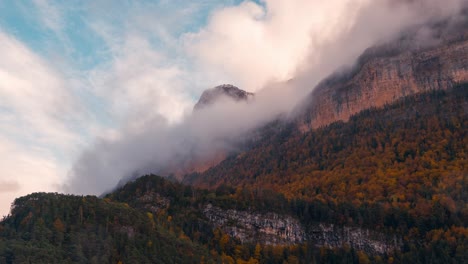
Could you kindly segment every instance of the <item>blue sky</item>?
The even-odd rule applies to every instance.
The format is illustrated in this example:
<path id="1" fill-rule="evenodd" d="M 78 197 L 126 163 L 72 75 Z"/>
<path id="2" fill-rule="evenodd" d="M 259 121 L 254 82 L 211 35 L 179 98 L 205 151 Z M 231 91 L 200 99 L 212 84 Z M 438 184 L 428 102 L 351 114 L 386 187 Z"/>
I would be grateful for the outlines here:
<path id="1" fill-rule="evenodd" d="M 210 13 L 215 9 L 240 3 L 241 1 L 229 0 L 213 1 L 208 0 L 191 3 L 187 1 L 54 1 L 45 0 L 29 1 L 20 0 L 16 1 L 7 0 L 0 2 L 0 24 L 3 30 L 14 36 L 37 52 L 46 56 L 55 57 L 57 56 L 72 62 L 77 69 L 84 70 L 93 68 L 98 64 L 103 63 L 112 57 L 112 49 L 104 36 L 93 27 L 96 22 L 109 26 L 107 33 L 114 36 L 118 42 L 118 36 L 130 29 L 145 32 L 156 48 L 170 49 L 163 33 L 172 38 L 176 38 L 189 31 L 196 32 L 206 23 Z M 158 32 L 153 31 L 154 22 L 166 32 Z M 142 21 L 140 23 L 132 23 L 138 20 L 138 16 L 142 16 L 145 20 L 151 16 L 151 21 Z"/>

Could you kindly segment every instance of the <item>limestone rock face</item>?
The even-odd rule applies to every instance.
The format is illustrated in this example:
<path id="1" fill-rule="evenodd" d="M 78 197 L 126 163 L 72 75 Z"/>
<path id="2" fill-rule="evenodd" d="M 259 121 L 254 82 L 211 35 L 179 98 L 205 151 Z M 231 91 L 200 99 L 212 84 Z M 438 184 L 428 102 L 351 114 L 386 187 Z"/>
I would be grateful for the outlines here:
<path id="1" fill-rule="evenodd" d="M 340 248 L 344 245 L 350 246 L 358 250 L 362 250 L 370 254 L 382 254 L 390 252 L 401 247 L 402 243 L 401 238 L 358 227 L 338 226 L 332 224 L 322 223 L 317 223 L 306 228 L 301 223 L 298 219 L 288 215 L 282 215 L 274 213 L 264 213 L 244 211 L 240 211 L 231 209 L 226 210 L 208 204 L 204 208 L 203 213 L 213 225 L 221 229 L 232 237 L 239 239 L 243 243 L 257 243 L 271 245 L 292 245 L 307 242 L 318 247 Z"/>
<path id="2" fill-rule="evenodd" d="M 228 234 L 233 237 L 237 238 L 242 242 L 257 242 L 263 244 L 278 245 L 302 243 L 306 240 L 305 232 L 298 220 L 290 216 L 271 213 L 262 214 L 245 211 L 240 211 L 231 209 L 225 210 L 208 204 L 204 209 L 204 214 L 215 226 L 223 229 Z"/>
<path id="3" fill-rule="evenodd" d="M 374 107 L 381 107 L 400 98 L 417 93 L 437 89 L 448 89 L 457 84 L 468 82 L 468 36 L 467 29 L 463 28 L 462 33 L 448 36 L 442 43 L 421 48 L 409 48 L 410 44 L 394 43 L 368 50 L 353 69 L 344 73 L 336 74 L 320 83 L 306 101 L 303 113 L 299 118 L 299 128 L 303 131 L 320 127 L 339 120 L 346 121 L 353 115 L 363 110 Z"/>
<path id="4" fill-rule="evenodd" d="M 390 252 L 401 247 L 403 243 L 401 239 L 396 236 L 389 235 L 377 232 L 372 230 L 360 228 L 359 227 L 337 226 L 332 224 L 318 223 L 311 227 L 308 233 L 308 238 L 317 246 L 324 247 L 322 246 L 334 248 L 341 247 L 347 245 L 353 248 L 372 254 L 382 254 Z"/>

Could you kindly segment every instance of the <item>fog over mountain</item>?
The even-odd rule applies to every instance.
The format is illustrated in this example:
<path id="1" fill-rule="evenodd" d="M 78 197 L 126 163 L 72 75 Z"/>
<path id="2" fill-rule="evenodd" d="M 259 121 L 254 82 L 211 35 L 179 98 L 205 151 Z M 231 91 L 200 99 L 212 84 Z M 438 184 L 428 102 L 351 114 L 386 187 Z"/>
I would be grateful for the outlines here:
<path id="1" fill-rule="evenodd" d="M 121 179 L 151 173 L 166 173 L 169 165 L 189 159 L 194 155 L 209 158 L 220 151 L 235 150 L 238 138 L 280 116 L 287 116 L 313 89 L 321 80 L 337 70 L 351 67 L 356 60 L 367 48 L 393 40 L 406 31 L 416 27 L 417 45 L 429 45 L 437 43 L 431 28 L 423 26 L 443 19 L 456 20 L 462 19 L 462 11 L 467 5 L 467 1 L 459 0 L 394 1 L 388 0 L 375 1 L 355 0 L 310 1 L 306 0 L 286 1 L 266 0 L 259 3 L 246 1 L 237 6 L 220 9 L 213 13 L 205 28 L 198 32 L 184 34 L 180 38 L 188 55 L 195 60 L 200 70 L 211 71 L 238 81 L 235 85 L 244 90 L 255 93 L 255 97 L 248 101 L 236 101 L 224 96 L 212 104 L 194 112 L 186 113 L 181 120 L 173 122 L 161 115 L 156 114 L 142 120 L 129 120 L 111 137 L 100 138 L 78 157 L 69 174 L 69 180 L 63 187 L 67 192 L 85 194 L 100 194 L 113 188 Z M 148 103 L 145 107 L 156 107 Z"/>

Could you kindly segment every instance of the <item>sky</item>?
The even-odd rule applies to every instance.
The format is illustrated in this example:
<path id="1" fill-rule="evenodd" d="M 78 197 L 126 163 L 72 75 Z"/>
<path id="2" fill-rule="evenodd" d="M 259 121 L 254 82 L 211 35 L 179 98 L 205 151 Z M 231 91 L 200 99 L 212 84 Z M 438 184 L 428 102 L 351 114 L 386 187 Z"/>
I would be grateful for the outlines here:
<path id="1" fill-rule="evenodd" d="M 467 1 L 460 0 L 437 1 L 335 0 L 263 0 L 259 1 L 221 0 L 182 1 L 178 0 L 131 1 L 107 0 L 82 1 L 34 0 L 0 0 L 0 215 L 6 215 L 14 198 L 39 191 L 98 195 L 116 185 L 119 180 L 132 174 L 153 172 L 181 157 L 186 160 L 194 152 L 203 156 L 233 146 L 227 142 L 290 109 L 323 78 L 342 66 L 350 65 L 369 46 L 390 39 L 406 28 L 435 17 L 455 15 Z M 228 82 L 258 95 L 255 104 L 247 105 L 224 102 L 198 114 L 192 114 L 192 107 L 205 89 Z"/>

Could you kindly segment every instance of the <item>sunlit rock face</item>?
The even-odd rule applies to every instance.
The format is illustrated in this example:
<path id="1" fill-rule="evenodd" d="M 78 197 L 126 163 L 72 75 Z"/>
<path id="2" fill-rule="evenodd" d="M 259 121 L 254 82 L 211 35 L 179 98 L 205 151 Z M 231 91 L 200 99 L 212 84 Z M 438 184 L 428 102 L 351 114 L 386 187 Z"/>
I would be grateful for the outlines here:
<path id="1" fill-rule="evenodd" d="M 440 25 L 431 31 L 434 36 L 429 39 L 422 40 L 415 37 L 404 37 L 397 41 L 369 49 L 361 57 L 356 65 L 350 70 L 336 74 L 321 82 L 304 103 L 304 110 L 299 118 L 299 128 L 304 131 L 323 126 L 339 120 L 346 121 L 353 115 L 363 110 L 375 107 L 380 107 L 393 102 L 400 98 L 410 95 L 431 90 L 451 88 L 455 85 L 468 82 L 468 30 L 465 23 L 453 29 L 447 30 Z"/>

